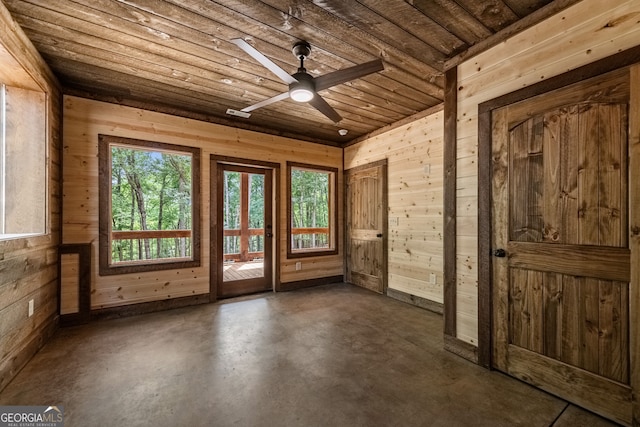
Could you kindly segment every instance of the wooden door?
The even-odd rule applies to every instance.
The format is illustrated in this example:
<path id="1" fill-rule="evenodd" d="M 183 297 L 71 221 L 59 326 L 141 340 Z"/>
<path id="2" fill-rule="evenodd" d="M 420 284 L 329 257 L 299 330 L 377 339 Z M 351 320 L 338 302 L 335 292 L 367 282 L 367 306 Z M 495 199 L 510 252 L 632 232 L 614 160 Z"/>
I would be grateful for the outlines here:
<path id="1" fill-rule="evenodd" d="M 630 284 L 628 134 L 629 71 L 624 70 L 495 110 L 492 116 L 492 214 L 494 346 L 493 363 L 496 368 L 618 422 L 630 424 L 632 417 L 630 338 L 637 335 L 637 328 L 630 321 L 630 312 L 636 308 L 630 299 Z"/>
<path id="2" fill-rule="evenodd" d="M 381 162 L 345 171 L 346 193 L 346 281 L 379 293 L 385 293 L 387 277 L 386 268 L 387 195 L 386 162 Z"/>
<path id="3" fill-rule="evenodd" d="M 217 195 L 216 199 L 217 219 L 216 264 L 217 276 L 216 297 L 224 298 L 269 290 L 273 289 L 272 264 L 273 241 L 272 202 L 272 170 L 268 169 L 228 164 L 217 164 Z"/>

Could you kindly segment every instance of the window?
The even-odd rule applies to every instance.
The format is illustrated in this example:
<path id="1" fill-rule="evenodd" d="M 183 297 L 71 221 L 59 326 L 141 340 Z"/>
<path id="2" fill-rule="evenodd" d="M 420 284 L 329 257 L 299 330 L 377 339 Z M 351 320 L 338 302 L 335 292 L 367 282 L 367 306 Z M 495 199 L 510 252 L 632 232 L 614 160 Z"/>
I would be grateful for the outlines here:
<path id="1" fill-rule="evenodd" d="M 0 85 L 0 240 L 46 234 L 47 202 L 47 142 L 46 119 L 46 94 L 42 92 Z"/>
<path id="2" fill-rule="evenodd" d="M 337 254 L 337 216 L 336 183 L 337 169 L 287 162 L 288 194 L 288 236 L 287 251 L 290 258 L 322 255 Z"/>
<path id="3" fill-rule="evenodd" d="M 200 195 L 199 186 L 200 149 L 111 136 L 99 135 L 100 188 L 100 274 L 105 275 L 200 266 L 200 223 L 199 217 Z"/>

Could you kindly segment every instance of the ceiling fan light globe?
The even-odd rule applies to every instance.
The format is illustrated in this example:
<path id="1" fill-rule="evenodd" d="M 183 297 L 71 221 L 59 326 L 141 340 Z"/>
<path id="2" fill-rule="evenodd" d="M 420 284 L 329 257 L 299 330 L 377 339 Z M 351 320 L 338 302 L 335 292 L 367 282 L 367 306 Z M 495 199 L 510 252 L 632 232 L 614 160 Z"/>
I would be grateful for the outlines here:
<path id="1" fill-rule="evenodd" d="M 303 87 L 295 88 L 290 90 L 289 94 L 292 100 L 299 102 L 307 102 L 311 101 L 314 97 L 314 92 L 308 89 Z"/>

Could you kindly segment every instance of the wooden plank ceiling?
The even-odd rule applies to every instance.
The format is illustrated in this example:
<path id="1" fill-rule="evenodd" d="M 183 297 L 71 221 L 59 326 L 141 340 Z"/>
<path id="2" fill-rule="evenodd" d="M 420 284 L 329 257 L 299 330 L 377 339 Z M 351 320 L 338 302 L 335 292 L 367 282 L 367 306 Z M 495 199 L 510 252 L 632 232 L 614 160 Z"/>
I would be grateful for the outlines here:
<path id="1" fill-rule="evenodd" d="M 2 0 L 62 82 L 65 93 L 156 110 L 232 126 L 332 145 L 340 145 L 440 104 L 443 100 L 444 70 L 466 55 L 496 43 L 504 35 L 518 31 L 575 2 L 569 0 L 248 0 Z M 310 106 L 287 99 L 257 110 L 247 119 L 226 115 L 227 108 L 239 110 L 288 90 L 288 86 L 229 40 L 241 37 L 292 75 L 300 64 L 290 50 L 296 41 L 305 40 L 312 45 L 312 52 L 305 65 L 310 74 L 317 76 L 380 58 L 384 64 L 384 71 L 324 90 L 319 93 L 344 119 L 336 124 Z M 347 135 L 341 136 L 338 129 L 347 129 Z"/>

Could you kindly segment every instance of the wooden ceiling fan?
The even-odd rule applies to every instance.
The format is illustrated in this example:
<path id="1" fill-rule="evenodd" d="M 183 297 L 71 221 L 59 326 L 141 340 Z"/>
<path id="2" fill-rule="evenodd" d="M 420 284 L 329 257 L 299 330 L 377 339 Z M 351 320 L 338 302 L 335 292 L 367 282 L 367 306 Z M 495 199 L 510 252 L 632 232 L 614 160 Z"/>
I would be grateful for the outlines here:
<path id="1" fill-rule="evenodd" d="M 239 38 L 230 40 L 287 84 L 290 86 L 288 91 L 240 110 L 228 109 L 227 114 L 246 118 L 250 117 L 250 112 L 257 109 L 288 98 L 298 102 L 307 102 L 335 123 L 343 119 L 317 92 L 385 69 L 381 59 L 379 59 L 316 77 L 311 76 L 304 67 L 304 61 L 311 52 L 311 45 L 305 41 L 298 41 L 292 48 L 293 55 L 300 60 L 300 66 L 296 73 L 290 75 L 280 67 L 244 40 Z"/>

